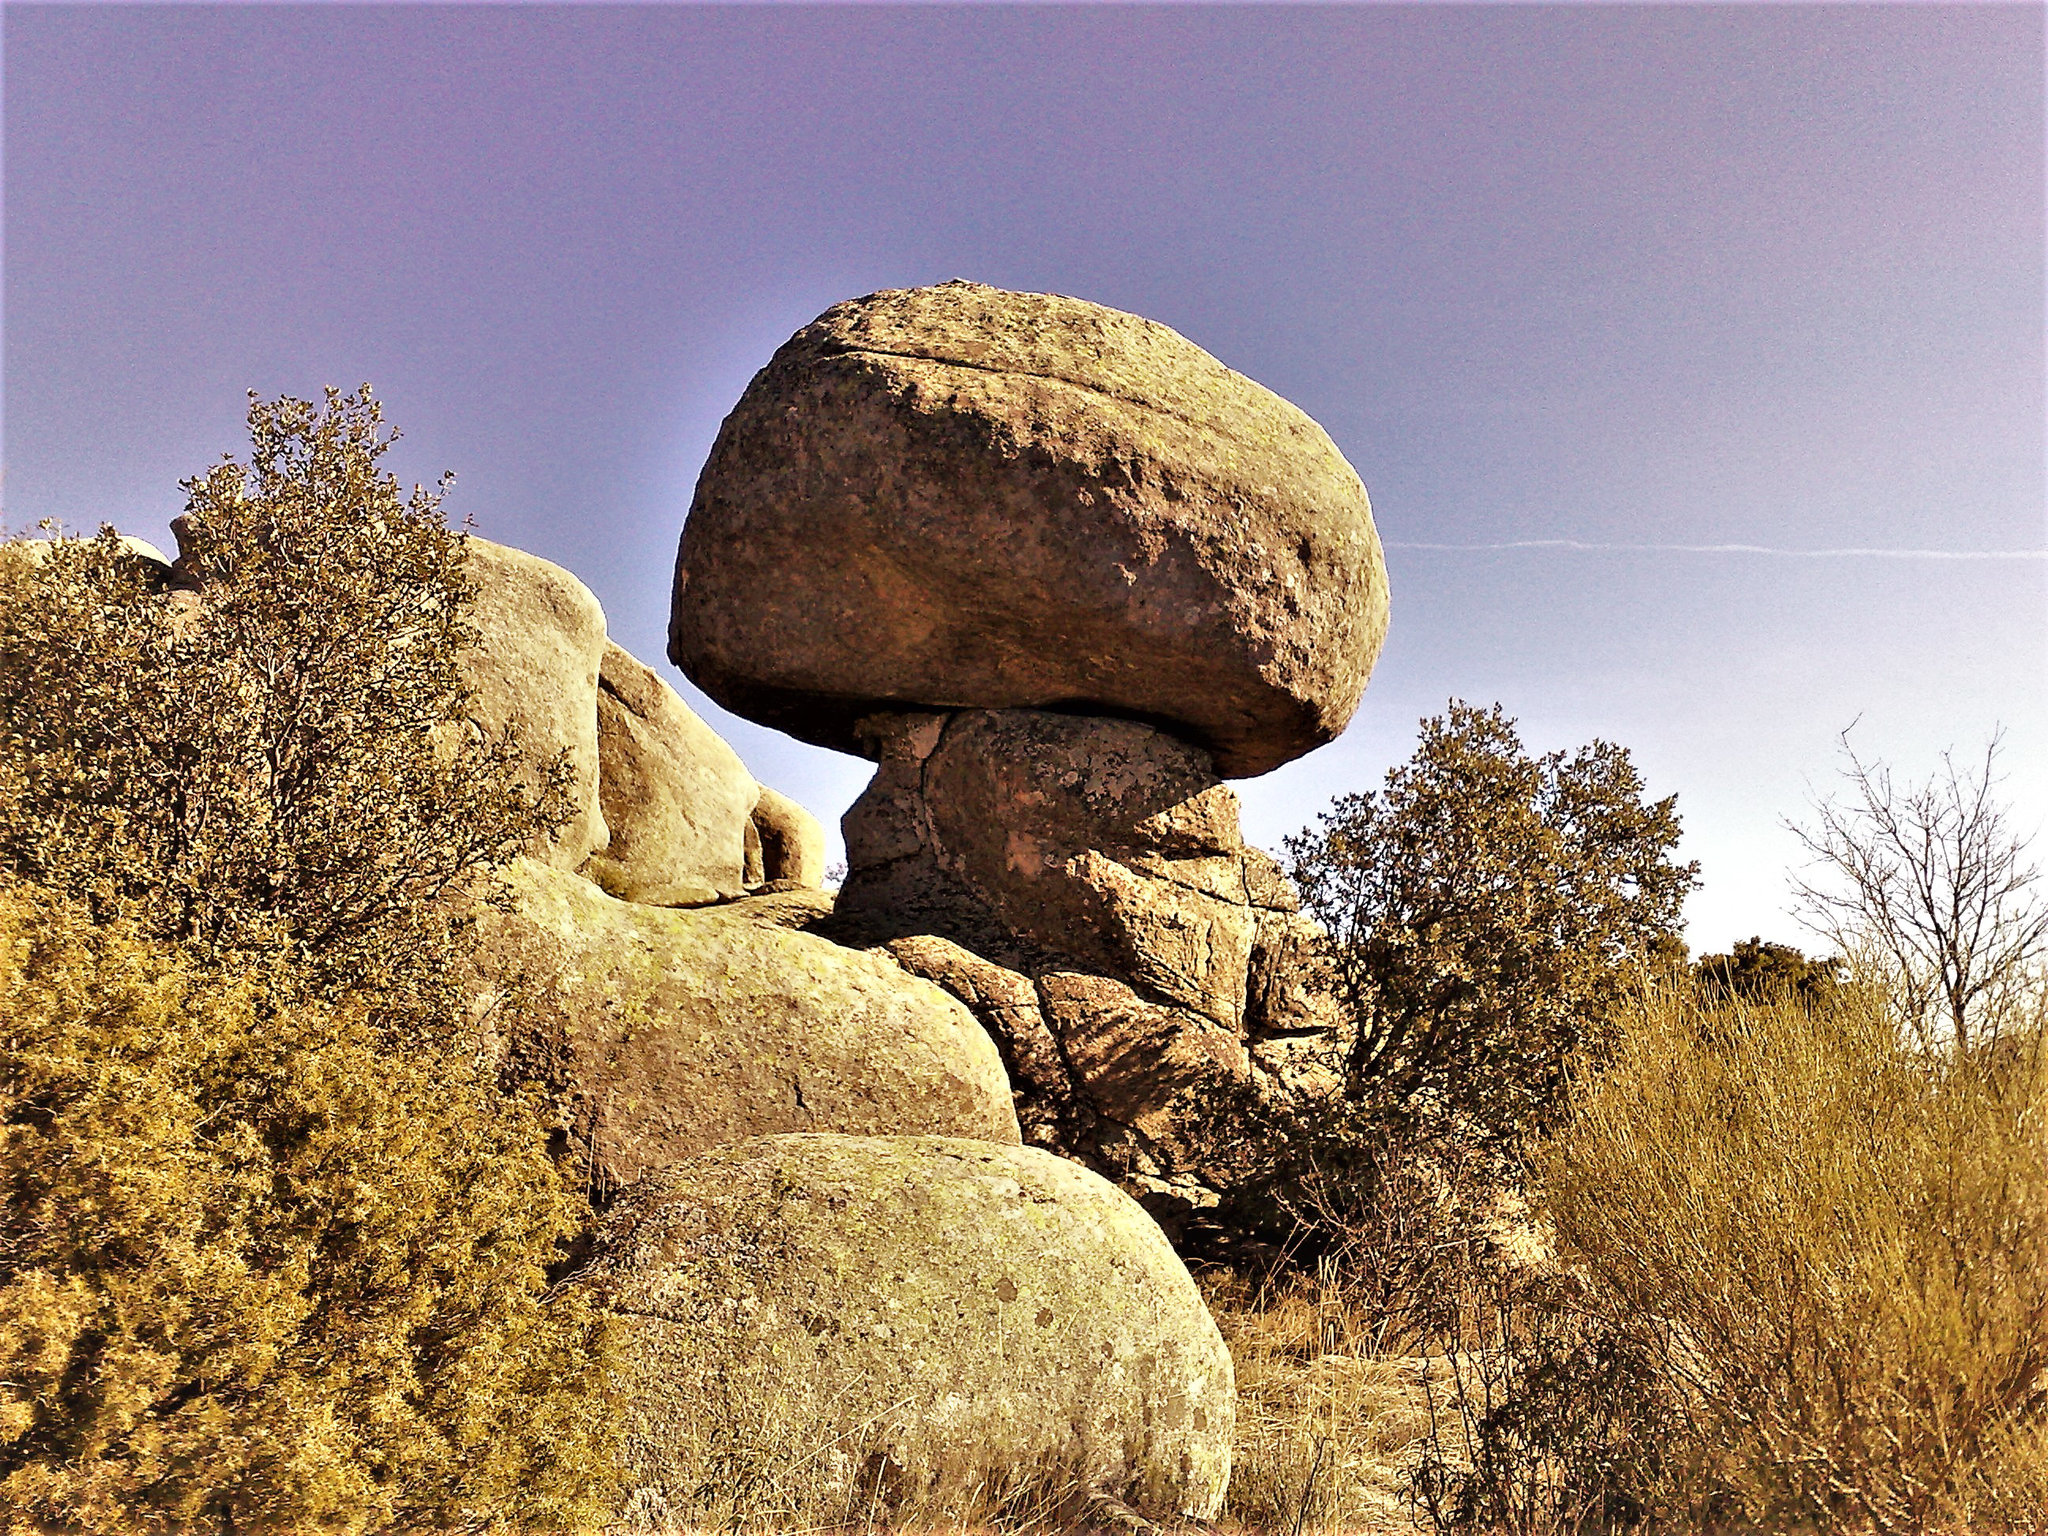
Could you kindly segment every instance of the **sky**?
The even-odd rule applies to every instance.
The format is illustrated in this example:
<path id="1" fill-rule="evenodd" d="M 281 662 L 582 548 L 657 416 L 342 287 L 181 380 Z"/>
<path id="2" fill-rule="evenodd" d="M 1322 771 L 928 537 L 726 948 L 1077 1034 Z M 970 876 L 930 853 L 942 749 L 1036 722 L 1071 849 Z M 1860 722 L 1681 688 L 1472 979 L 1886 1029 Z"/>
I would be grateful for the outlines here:
<path id="1" fill-rule="evenodd" d="M 662 658 L 675 541 L 718 422 L 783 338 L 841 298 L 954 278 L 1079 296 L 1158 319 L 1310 412 L 1362 474 L 1389 557 L 1392 629 L 1361 711 L 1340 741 L 1239 789 L 1251 838 L 1273 848 L 1344 792 L 1376 787 L 1450 698 L 1502 703 L 1537 752 L 1603 738 L 1628 747 L 1655 795 L 1674 793 L 1704 883 L 1687 910 L 1695 950 L 1752 935 L 1808 943 L 1786 910 L 1795 820 L 1835 784 L 1842 736 L 1912 779 L 2002 730 L 2005 792 L 2023 829 L 2048 819 L 2048 504 L 2044 488 L 2044 11 L 2040 5 L 775 6 L 7 5 L 4 11 L 4 413 L 0 514 L 17 531 L 47 516 L 167 542 L 183 479 L 245 444 L 245 399 L 371 382 L 405 436 L 387 461 L 407 482 L 457 472 L 449 513 L 573 569 L 602 599 L 614 638 L 659 669 L 767 781 L 834 823 L 871 770 L 718 711 Z"/>

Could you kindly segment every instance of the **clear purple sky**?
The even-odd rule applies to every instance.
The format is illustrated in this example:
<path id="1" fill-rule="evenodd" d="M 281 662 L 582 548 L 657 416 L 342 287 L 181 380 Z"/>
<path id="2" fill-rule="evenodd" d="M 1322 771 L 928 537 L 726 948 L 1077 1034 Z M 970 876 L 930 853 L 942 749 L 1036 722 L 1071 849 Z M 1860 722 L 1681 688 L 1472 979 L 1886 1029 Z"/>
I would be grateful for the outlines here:
<path id="1" fill-rule="evenodd" d="M 2043 9 L 2039 6 L 912 8 L 10 6 L 5 27 L 5 520 L 16 529 L 44 516 L 164 538 L 180 479 L 243 444 L 243 397 L 373 381 L 408 438 L 392 456 L 405 479 L 459 471 L 451 511 L 574 569 L 600 594 L 621 643 L 659 660 L 675 537 L 717 422 L 780 339 L 841 297 L 956 277 L 1078 295 L 1159 318 L 1316 415 L 1364 475 L 1389 552 L 1395 613 L 1386 653 L 1352 731 L 1304 761 L 1242 786 L 1250 832 L 1269 845 L 1409 753 L 1417 718 L 1453 696 L 1504 703 L 1539 749 L 1605 736 L 1631 747 L 1658 792 L 1675 791 L 1707 883 L 1690 910 L 1695 947 L 1796 932 L 1782 913 L 1790 841 L 1777 822 L 1830 777 L 1838 731 L 1914 773 L 2005 724 L 2010 791 L 2032 825 L 2048 811 L 2048 525 L 2044 507 Z M 763 777 L 834 820 L 868 769 L 725 716 L 682 687 Z M 2018 560 L 1804 552 L 1844 549 L 2038 553 Z M 1548 540 L 1600 546 L 1759 546 L 1774 553 L 1663 548 L 1461 548 Z"/>

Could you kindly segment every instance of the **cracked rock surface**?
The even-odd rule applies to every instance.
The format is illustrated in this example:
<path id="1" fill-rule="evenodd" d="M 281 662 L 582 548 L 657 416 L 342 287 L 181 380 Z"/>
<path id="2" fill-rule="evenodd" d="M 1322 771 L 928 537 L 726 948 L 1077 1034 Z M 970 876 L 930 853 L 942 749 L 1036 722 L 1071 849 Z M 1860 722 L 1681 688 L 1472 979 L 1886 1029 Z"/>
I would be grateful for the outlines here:
<path id="1" fill-rule="evenodd" d="M 723 707 L 816 744 L 862 752 L 857 721 L 881 709 L 1053 707 L 1167 723 L 1209 752 L 1226 777 L 1259 775 L 1336 737 L 1353 714 L 1385 633 L 1388 587 L 1364 485 L 1328 437 L 1307 415 L 1161 324 L 1080 300 L 959 283 L 874 294 L 833 307 L 780 348 L 724 422 L 700 480 L 680 544 L 671 613 L 670 657 Z"/>
<path id="2" fill-rule="evenodd" d="M 1148 725 L 1037 710 L 878 715 L 863 723 L 881 761 L 874 782 L 843 818 L 851 874 L 823 931 L 850 944 L 882 944 L 903 968 L 934 981 L 972 1008 L 1005 1056 L 1026 1141 L 1083 1161 L 1131 1189 L 1172 1232 L 1227 1194 L 1236 1178 L 1228 1117 L 1275 1096 L 1314 1091 L 1315 1048 L 1333 1038 L 1328 1005 L 1310 984 L 1314 934 L 1274 860 L 1242 842 L 1236 796 L 1217 779 L 1205 752 Z"/>

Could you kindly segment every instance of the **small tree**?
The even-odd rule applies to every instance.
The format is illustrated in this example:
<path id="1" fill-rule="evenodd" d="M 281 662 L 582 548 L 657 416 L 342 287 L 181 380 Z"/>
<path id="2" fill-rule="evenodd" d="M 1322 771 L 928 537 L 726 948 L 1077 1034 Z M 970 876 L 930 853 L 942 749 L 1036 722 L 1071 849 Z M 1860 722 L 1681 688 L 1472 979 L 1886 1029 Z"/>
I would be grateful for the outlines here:
<path id="1" fill-rule="evenodd" d="M 1810 1005 L 1824 1001 L 1841 982 L 1843 962 L 1839 957 L 1812 959 L 1793 946 L 1762 941 L 1758 935 L 1736 943 L 1728 953 L 1703 955 L 1691 968 L 1695 983 L 1710 1002 L 1737 999 L 1753 1002 L 1794 1000 Z"/>
<path id="2" fill-rule="evenodd" d="M 1810 854 L 1809 872 L 1791 881 L 1804 922 L 1843 952 L 1876 969 L 1925 1047 L 1944 1043 L 1964 1052 L 1995 1038 L 2016 997 L 2048 954 L 2048 898 L 2039 871 L 2026 857 L 2031 840 L 2012 831 L 2006 808 L 1996 799 L 1998 738 L 1994 736 L 1975 767 L 1960 766 L 1949 751 L 1925 783 L 1901 787 L 1885 763 L 1863 761 L 1843 735 L 1845 794 L 1817 801 L 1813 825 L 1788 824 Z"/>
<path id="3" fill-rule="evenodd" d="M 1672 860 L 1680 829 L 1673 796 L 1651 802 L 1625 748 L 1597 741 L 1571 755 L 1529 756 L 1506 714 L 1453 701 L 1447 715 L 1426 720 L 1414 758 L 1391 772 L 1383 792 L 1341 796 L 1319 824 L 1286 843 L 1306 909 L 1326 929 L 1330 983 L 1351 1028 L 1344 1063 L 1349 1101 L 1386 1130 L 1451 1132 L 1479 1148 L 1511 1156 L 1562 1108 L 1574 1053 L 1601 1040 L 1617 1007 L 1645 972 L 1682 951 L 1677 932 L 1683 899 L 1696 882 L 1697 865 Z"/>
<path id="4" fill-rule="evenodd" d="M 444 895 L 566 817 L 565 765 L 527 785 L 510 735 L 478 729 L 459 661 L 480 637 L 467 611 L 476 589 L 463 570 L 461 535 L 445 526 L 438 495 L 416 487 L 408 498 L 377 463 L 393 441 L 367 388 L 349 397 L 330 389 L 324 409 L 303 400 L 250 401 L 251 462 L 227 460 L 185 483 L 179 571 L 200 595 L 156 591 L 113 531 L 36 550 L 11 545 L 12 579 L 0 579 L 0 859 L 8 869 L 213 958 L 287 952 L 329 988 L 430 986 L 449 917 Z"/>

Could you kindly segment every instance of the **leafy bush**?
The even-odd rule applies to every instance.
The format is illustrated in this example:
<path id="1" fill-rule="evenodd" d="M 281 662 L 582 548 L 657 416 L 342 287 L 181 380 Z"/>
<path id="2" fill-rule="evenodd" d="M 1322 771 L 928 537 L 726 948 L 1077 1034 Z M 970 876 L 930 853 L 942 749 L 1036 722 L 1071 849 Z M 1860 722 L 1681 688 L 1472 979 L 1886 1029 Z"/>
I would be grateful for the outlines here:
<path id="1" fill-rule="evenodd" d="M 544 1266 L 581 1217 L 547 1157 L 537 1118 L 448 1053 L 391 1049 L 367 1008 L 347 1002 L 275 1004 L 270 977 L 223 977 L 123 928 L 89 924 L 73 904 L 18 884 L 0 901 L 0 1502 L 28 1522 L 81 1530 L 375 1529 L 469 1522 L 492 1527 L 583 1526 L 598 1516 L 611 1451 L 602 1372 L 611 1345 L 604 1324 L 573 1295 L 547 1299 Z"/>
<path id="2" fill-rule="evenodd" d="M 562 769 L 531 776 L 516 740 L 471 725 L 462 653 L 476 641 L 461 545 L 426 492 L 406 499 L 375 464 L 389 444 L 374 400 L 329 392 L 324 410 L 301 400 L 251 403 L 252 465 L 225 463 L 190 483 L 178 588 L 168 591 L 113 536 L 0 546 L 0 1172 L 0 1505 L 25 1524 L 100 1531 L 584 1526 L 601 1514 L 613 1474 L 615 1333 L 546 1279 L 588 1214 L 549 1161 L 540 1120 L 480 1070 L 477 1036 L 447 978 L 462 954 L 461 907 L 519 845 L 563 819 Z"/>
<path id="3" fill-rule="evenodd" d="M 1734 944 L 1730 952 L 1704 955 L 1692 967 L 1693 981 L 1708 1001 L 1739 999 L 1751 1002 L 1766 1002 L 1790 998 L 1811 1005 L 1825 1002 L 1842 982 L 1845 962 L 1839 958 L 1810 959 L 1793 946 L 1766 942 L 1756 936 Z"/>
<path id="4" fill-rule="evenodd" d="M 200 592 L 158 591 L 110 529 L 97 538 L 0 547 L 0 864 L 212 958 L 287 952 L 331 988 L 432 986 L 450 919 L 442 895 L 566 817 L 566 765 L 529 784 L 510 736 L 476 729 L 459 663 L 479 634 L 465 611 L 476 593 L 435 495 L 416 488 L 409 499 L 376 463 L 391 443 L 369 392 L 325 401 L 251 401 L 251 464 L 225 461 L 187 483 L 180 574 Z"/>
<path id="5" fill-rule="evenodd" d="M 1391 772 L 1383 792 L 1341 796 L 1316 828 L 1287 841 L 1292 873 L 1307 910 L 1326 929 L 1329 978 L 1351 1032 L 1344 1062 L 1348 1097 L 1383 1132 L 1451 1131 L 1464 1143 L 1511 1155 L 1529 1135 L 1552 1122 L 1565 1100 L 1571 1062 L 1604 1035 L 1613 1014 L 1652 963 L 1676 951 L 1680 907 L 1697 871 L 1670 858 L 1680 832 L 1673 796 L 1651 803 L 1625 748 L 1597 741 L 1575 753 L 1529 757 L 1505 713 L 1453 702 L 1446 716 L 1426 720 L 1414 758 Z"/>
<path id="6" fill-rule="evenodd" d="M 1335 1002 L 1339 1034 L 1324 1080 L 1335 1089 L 1212 1105 L 1208 1140 L 1243 1173 L 1217 1216 L 1301 1261 L 1343 1263 L 1355 1288 L 1383 1292 L 1394 1332 L 1416 1333 L 1402 1298 L 1427 1298 L 1435 1267 L 1465 1260 L 1509 1217 L 1527 1142 L 1560 1115 L 1575 1062 L 1597 1056 L 1619 1006 L 1650 970 L 1671 967 L 1681 904 L 1697 870 L 1670 857 L 1679 833 L 1674 797 L 1651 802 L 1626 750 L 1607 743 L 1531 758 L 1502 709 L 1452 703 L 1446 716 L 1425 720 L 1414 758 L 1390 773 L 1383 791 L 1341 796 L 1316 825 L 1286 843 L 1306 911 L 1322 926 L 1312 981 Z"/>

